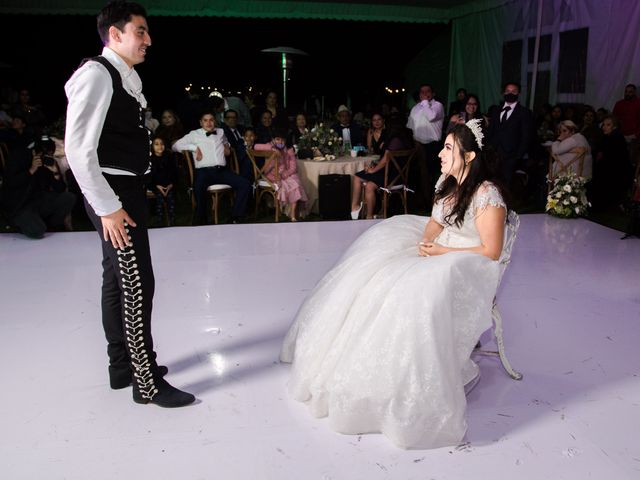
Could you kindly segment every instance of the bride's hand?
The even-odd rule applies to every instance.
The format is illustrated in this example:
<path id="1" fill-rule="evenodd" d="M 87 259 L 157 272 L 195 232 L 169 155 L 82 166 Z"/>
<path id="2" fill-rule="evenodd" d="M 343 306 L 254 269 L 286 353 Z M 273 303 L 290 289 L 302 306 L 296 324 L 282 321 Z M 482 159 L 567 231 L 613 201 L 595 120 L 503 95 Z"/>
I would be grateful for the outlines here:
<path id="1" fill-rule="evenodd" d="M 419 254 L 421 256 L 426 256 L 424 257 L 432 256 L 441 255 L 447 252 L 446 248 L 439 244 L 434 242 L 420 242 L 418 246 Z"/>

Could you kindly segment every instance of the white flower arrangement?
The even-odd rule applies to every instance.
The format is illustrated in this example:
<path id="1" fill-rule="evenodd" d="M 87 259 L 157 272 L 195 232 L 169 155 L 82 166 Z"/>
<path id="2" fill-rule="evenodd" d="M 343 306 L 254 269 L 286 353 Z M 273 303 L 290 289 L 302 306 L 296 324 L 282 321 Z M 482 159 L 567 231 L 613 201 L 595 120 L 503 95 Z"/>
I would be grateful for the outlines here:
<path id="1" fill-rule="evenodd" d="M 553 181 L 553 187 L 547 197 L 547 202 L 545 211 L 551 215 L 566 218 L 572 218 L 585 215 L 590 204 L 586 195 L 586 179 L 575 174 L 571 174 L 559 176 Z"/>
<path id="2" fill-rule="evenodd" d="M 335 131 L 331 129 L 329 125 L 321 122 L 316 125 L 310 130 L 306 131 L 300 138 L 298 142 L 298 149 L 305 149 L 319 152 L 323 155 L 335 155 L 339 153 L 341 149 L 341 139 Z"/>

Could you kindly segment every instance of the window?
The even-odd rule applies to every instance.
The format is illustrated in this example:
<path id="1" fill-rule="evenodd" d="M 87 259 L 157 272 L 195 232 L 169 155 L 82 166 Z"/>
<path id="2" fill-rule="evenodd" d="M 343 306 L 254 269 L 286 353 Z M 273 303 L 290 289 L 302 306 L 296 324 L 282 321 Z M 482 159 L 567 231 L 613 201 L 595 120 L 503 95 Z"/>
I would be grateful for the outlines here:
<path id="1" fill-rule="evenodd" d="M 551 43 L 552 37 L 551 33 L 546 35 L 541 35 L 540 39 L 538 59 L 538 63 L 549 62 L 551 58 Z M 528 63 L 531 64 L 534 62 L 535 43 L 535 37 L 530 37 L 528 40 Z"/>
<path id="2" fill-rule="evenodd" d="M 521 70 L 522 40 L 515 40 L 504 43 L 503 47 L 502 70 L 502 85 L 508 82 L 514 81 L 520 83 L 521 75 Z"/>
<path id="3" fill-rule="evenodd" d="M 587 61 L 588 37 L 588 28 L 579 29 L 561 32 L 559 36 L 558 84 L 557 89 L 557 93 L 585 93 Z"/>

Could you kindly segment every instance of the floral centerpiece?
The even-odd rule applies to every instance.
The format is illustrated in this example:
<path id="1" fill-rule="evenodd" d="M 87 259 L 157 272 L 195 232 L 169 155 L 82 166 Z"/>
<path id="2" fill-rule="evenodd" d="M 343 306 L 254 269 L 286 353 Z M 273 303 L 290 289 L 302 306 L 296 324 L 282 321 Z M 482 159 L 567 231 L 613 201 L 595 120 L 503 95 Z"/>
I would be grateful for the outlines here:
<path id="1" fill-rule="evenodd" d="M 305 133 L 301 136 L 298 142 L 298 152 L 312 152 L 313 156 L 337 155 L 340 151 L 342 147 L 341 142 L 341 138 L 335 131 L 331 129 L 329 125 L 321 122 L 315 125 L 311 130 L 305 129 Z"/>
<path id="2" fill-rule="evenodd" d="M 586 179 L 571 172 L 570 174 L 558 176 L 553 182 L 553 187 L 547 197 L 547 202 L 545 211 L 551 215 L 566 218 L 572 218 L 583 215 L 587 213 L 587 208 L 591 206 L 586 195 Z"/>

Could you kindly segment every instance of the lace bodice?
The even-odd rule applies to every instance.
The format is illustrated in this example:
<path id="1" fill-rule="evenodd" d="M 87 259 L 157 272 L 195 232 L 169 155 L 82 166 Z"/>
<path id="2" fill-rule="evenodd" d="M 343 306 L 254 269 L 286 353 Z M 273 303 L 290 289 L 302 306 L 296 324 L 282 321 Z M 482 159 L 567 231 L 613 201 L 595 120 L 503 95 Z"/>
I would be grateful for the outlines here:
<path id="1" fill-rule="evenodd" d="M 490 182 L 485 181 L 476 191 L 468 208 L 462 226 L 457 226 L 454 222 L 451 226 L 446 223 L 445 218 L 448 213 L 448 207 L 442 199 L 435 203 L 432 212 L 432 218 L 444 227 L 443 231 L 436 237 L 435 241 L 445 246 L 454 247 L 471 247 L 480 245 L 480 237 L 476 225 L 475 220 L 485 210 L 487 206 L 501 207 L 506 209 L 506 205 L 499 191 L 495 185 Z M 444 180 L 445 176 L 443 174 L 437 182 L 436 190 Z"/>

